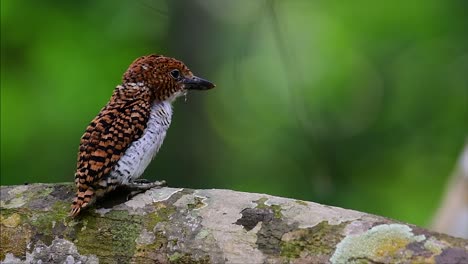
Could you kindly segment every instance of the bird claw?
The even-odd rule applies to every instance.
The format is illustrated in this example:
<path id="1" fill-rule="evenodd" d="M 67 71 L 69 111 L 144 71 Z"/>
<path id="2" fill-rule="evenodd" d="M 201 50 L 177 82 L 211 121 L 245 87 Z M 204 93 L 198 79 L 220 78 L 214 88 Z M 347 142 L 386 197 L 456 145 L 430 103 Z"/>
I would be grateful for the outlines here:
<path id="1" fill-rule="evenodd" d="M 167 184 L 165 180 L 152 182 L 146 179 L 136 179 L 126 185 L 126 187 L 133 191 L 128 195 L 127 196 L 127 200 L 129 200 L 135 196 L 148 190 L 154 188 L 161 188 L 167 186 Z"/>
<path id="2" fill-rule="evenodd" d="M 126 198 L 127 201 L 131 199 L 137 195 L 144 192 L 144 191 L 139 190 L 137 191 L 133 191 L 128 194 Z"/>

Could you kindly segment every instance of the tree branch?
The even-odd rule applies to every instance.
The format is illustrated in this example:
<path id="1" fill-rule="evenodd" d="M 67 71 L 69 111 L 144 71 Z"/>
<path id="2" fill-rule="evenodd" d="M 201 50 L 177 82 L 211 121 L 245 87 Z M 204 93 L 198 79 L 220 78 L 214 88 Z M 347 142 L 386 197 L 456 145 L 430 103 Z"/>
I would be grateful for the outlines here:
<path id="1" fill-rule="evenodd" d="M 420 262 L 439 263 L 468 263 L 468 241 L 433 232 L 414 226 L 370 214 L 307 202 L 261 194 L 236 192 L 229 190 L 198 190 L 167 188 L 150 190 L 126 202 L 124 193 L 117 192 L 99 201 L 96 206 L 84 212 L 76 219 L 69 218 L 68 214 L 74 191 L 73 184 L 37 184 L 18 186 L 4 186 L 0 187 L 1 227 L 0 259 L 5 263 L 31 262 L 54 263 L 152 263 L 396 263 Z"/>

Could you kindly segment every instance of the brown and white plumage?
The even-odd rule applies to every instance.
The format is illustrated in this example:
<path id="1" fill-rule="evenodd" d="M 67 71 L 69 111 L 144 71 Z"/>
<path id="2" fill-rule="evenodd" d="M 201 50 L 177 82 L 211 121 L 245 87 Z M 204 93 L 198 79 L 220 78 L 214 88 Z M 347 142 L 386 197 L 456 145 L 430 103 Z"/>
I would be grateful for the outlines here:
<path id="1" fill-rule="evenodd" d="M 203 90 L 214 88 L 213 84 L 196 76 L 181 62 L 172 58 L 156 55 L 142 56 L 134 61 L 124 75 L 122 84 L 116 87 L 108 103 L 90 123 L 81 139 L 75 176 L 75 181 L 77 188 L 77 193 L 72 205 L 71 215 L 76 216 L 84 208 L 92 204 L 95 198 L 103 195 L 118 186 L 129 184 L 140 176 L 161 145 L 171 121 L 172 113 L 171 102 L 191 89 Z"/>

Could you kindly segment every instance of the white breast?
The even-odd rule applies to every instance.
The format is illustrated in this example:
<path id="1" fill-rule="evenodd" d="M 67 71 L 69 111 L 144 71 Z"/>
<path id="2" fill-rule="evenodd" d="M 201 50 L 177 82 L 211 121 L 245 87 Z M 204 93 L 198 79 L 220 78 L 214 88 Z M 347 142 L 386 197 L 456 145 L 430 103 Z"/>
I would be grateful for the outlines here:
<path id="1" fill-rule="evenodd" d="M 172 112 L 172 107 L 169 102 L 153 103 L 147 127 L 140 138 L 131 144 L 114 167 L 110 174 L 109 180 L 116 184 L 126 184 L 131 181 L 140 177 L 160 148 L 166 135 L 166 132 L 171 122 Z"/>

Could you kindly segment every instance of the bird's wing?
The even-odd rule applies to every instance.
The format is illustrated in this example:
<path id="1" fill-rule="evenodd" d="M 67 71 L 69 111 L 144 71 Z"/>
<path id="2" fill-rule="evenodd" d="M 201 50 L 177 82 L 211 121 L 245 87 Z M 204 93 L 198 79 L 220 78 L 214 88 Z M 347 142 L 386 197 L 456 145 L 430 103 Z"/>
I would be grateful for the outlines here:
<path id="1" fill-rule="evenodd" d="M 151 98 L 149 91 L 132 89 L 116 89 L 108 104 L 102 109 L 98 116 L 90 123 L 81 139 L 75 176 L 75 182 L 78 188 L 77 196 L 73 205 L 84 207 L 94 195 L 94 189 L 101 178 L 109 173 L 131 143 L 142 135 L 146 127 L 150 113 L 151 105 Z"/>
<path id="2" fill-rule="evenodd" d="M 125 100 L 116 100 L 114 95 L 120 91 L 116 91 L 111 100 L 101 111 L 97 117 L 90 123 L 81 139 L 78 156 L 76 177 L 81 184 L 92 185 L 98 181 L 102 176 L 108 174 L 132 142 L 141 136 L 146 127 L 150 112 L 151 104 L 149 98 L 143 94 L 128 94 L 130 91 L 126 91 Z M 133 91 L 135 93 L 139 91 Z"/>

